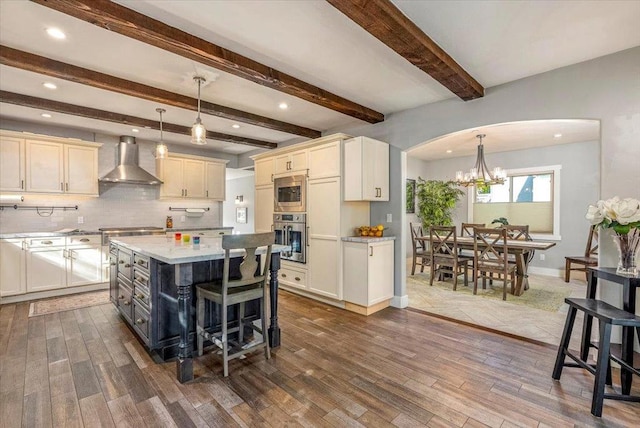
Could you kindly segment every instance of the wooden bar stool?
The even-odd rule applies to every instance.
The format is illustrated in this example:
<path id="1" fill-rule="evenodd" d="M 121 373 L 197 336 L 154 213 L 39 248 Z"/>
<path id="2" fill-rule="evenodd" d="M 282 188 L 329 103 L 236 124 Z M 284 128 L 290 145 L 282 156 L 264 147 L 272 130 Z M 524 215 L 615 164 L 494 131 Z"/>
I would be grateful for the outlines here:
<path id="1" fill-rule="evenodd" d="M 558 351 L 552 376 L 556 380 L 560 380 L 563 367 L 581 367 L 595 375 L 594 387 L 592 398 L 591 413 L 599 418 L 602 414 L 603 400 L 608 399 L 627 401 L 640 402 L 640 396 L 636 396 L 614 393 L 605 393 L 605 385 L 611 385 L 610 359 L 618 363 L 625 369 L 640 377 L 640 371 L 610 353 L 610 346 L 611 330 L 613 325 L 619 325 L 626 329 L 636 329 L 640 338 L 640 318 L 630 313 L 599 300 L 591 299 L 566 298 L 565 301 L 569 306 L 567 317 Z M 576 355 L 569 351 L 569 346 L 574 323 L 578 309 L 584 313 L 585 317 L 590 316 L 599 319 L 599 333 L 598 354 L 595 367 L 580 356 Z M 570 357 L 575 363 L 564 362 L 566 356 Z"/>

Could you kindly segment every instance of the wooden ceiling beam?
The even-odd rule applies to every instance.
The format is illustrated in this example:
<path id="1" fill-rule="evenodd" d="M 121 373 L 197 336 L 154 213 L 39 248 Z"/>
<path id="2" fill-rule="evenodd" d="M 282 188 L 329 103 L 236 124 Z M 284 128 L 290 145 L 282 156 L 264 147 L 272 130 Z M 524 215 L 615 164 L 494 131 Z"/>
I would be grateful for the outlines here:
<path id="1" fill-rule="evenodd" d="M 428 74 L 463 100 L 467 101 L 484 96 L 484 87 L 470 75 L 449 55 L 430 38 L 389 0 L 325 0 L 364 29 L 411 63 Z"/>
<path id="2" fill-rule="evenodd" d="M 114 32 L 154 46 L 192 60 L 253 82 L 370 123 L 377 123 L 384 120 L 383 114 L 351 101 L 229 50 L 118 4 L 105 0 L 32 0 L 34 2 Z"/>
<path id="3" fill-rule="evenodd" d="M 102 73 L 58 61 L 5 46 L 0 46 L 0 64 L 70 81 L 122 94 L 188 110 L 197 111 L 197 99 Z M 322 132 L 311 129 L 208 102 L 201 100 L 201 113 L 210 115 L 291 134 L 312 138 L 319 138 Z"/>
<path id="4" fill-rule="evenodd" d="M 151 120 L 123 114 L 70 104 L 16 93 L 0 90 L 0 102 L 38 109 L 109 122 L 159 130 L 159 121 Z M 247 145 L 264 149 L 273 149 L 278 147 L 276 143 L 209 131 L 207 131 L 207 138 L 214 140 L 238 144 Z M 169 123 L 163 121 L 163 131 L 190 136 L 192 131 L 190 127 Z"/>

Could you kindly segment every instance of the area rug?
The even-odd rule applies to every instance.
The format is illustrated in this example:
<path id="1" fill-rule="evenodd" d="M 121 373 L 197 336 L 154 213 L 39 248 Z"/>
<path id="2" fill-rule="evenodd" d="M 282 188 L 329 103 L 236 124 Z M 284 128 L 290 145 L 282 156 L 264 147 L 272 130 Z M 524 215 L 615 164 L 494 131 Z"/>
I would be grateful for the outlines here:
<path id="1" fill-rule="evenodd" d="M 572 291 L 570 287 L 559 285 L 555 282 L 549 285 L 543 280 L 529 276 L 530 288 L 520 296 L 515 296 L 509 293 L 511 288 L 507 287 L 507 304 L 521 305 L 550 312 L 557 312 L 564 303 L 564 299 L 570 295 Z M 425 273 L 411 276 L 407 276 L 407 289 L 408 295 L 413 297 L 413 302 L 420 302 L 428 293 L 431 299 L 434 293 L 456 293 L 467 296 L 472 296 L 473 288 L 473 282 L 469 280 L 469 286 L 465 287 L 461 276 L 459 278 L 457 290 L 453 291 L 452 281 L 435 281 L 432 287 L 437 290 L 426 290 L 425 287 L 429 287 L 429 275 Z M 494 281 L 493 287 L 487 283 L 487 289 L 483 289 L 479 282 L 476 298 L 502 300 L 502 281 Z"/>
<path id="2" fill-rule="evenodd" d="M 67 311 L 109 303 L 110 296 L 108 290 L 101 290 L 99 291 L 70 295 L 31 302 L 29 310 L 29 317 L 38 316 L 53 313 Z"/>

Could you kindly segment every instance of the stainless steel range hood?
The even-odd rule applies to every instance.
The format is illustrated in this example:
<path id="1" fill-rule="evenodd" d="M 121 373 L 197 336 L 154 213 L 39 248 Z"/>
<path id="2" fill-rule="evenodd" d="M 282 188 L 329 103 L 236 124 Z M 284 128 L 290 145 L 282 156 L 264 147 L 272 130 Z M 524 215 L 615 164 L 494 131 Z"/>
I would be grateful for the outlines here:
<path id="1" fill-rule="evenodd" d="M 146 171 L 139 166 L 139 158 L 138 147 L 135 141 L 135 137 L 129 136 L 121 136 L 118 146 L 118 165 L 110 172 L 103 177 L 99 179 L 100 182 L 115 183 L 144 184 L 142 185 L 156 185 L 163 184 L 161 180 Z"/>

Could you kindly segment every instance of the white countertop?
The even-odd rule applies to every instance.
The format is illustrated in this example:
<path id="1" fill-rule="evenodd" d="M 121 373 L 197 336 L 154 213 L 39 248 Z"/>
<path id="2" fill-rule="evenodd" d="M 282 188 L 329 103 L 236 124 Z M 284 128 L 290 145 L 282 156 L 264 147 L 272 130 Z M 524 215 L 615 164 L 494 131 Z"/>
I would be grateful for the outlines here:
<path id="1" fill-rule="evenodd" d="M 168 264 L 178 264 L 214 260 L 224 258 L 224 251 L 221 246 L 222 242 L 222 237 L 201 237 L 199 248 L 195 249 L 193 245 L 193 236 L 189 244 L 183 243 L 176 244 L 172 235 L 170 236 L 144 235 L 146 236 L 124 237 L 120 237 L 111 240 L 111 242 L 132 250 L 137 253 L 145 255 Z M 281 245 L 272 245 L 272 252 L 277 253 L 290 249 L 290 247 Z M 232 257 L 242 256 L 244 254 L 243 250 L 235 250 L 230 253 Z M 265 248 L 259 248 L 256 254 L 264 254 Z"/>
<path id="2" fill-rule="evenodd" d="M 392 241 L 397 238 L 394 236 L 373 237 L 355 236 L 351 236 L 349 237 L 342 237 L 341 240 L 345 242 L 369 243 L 371 243 L 386 241 Z"/>

